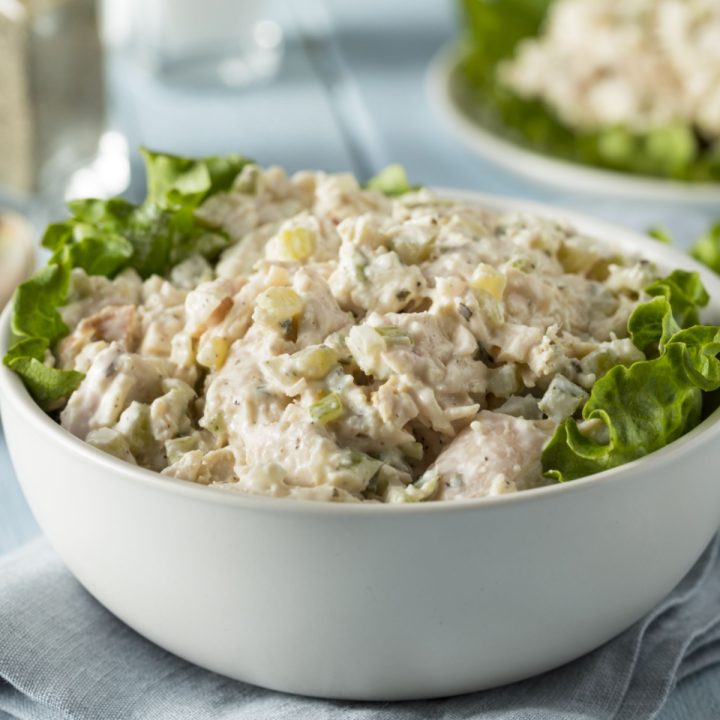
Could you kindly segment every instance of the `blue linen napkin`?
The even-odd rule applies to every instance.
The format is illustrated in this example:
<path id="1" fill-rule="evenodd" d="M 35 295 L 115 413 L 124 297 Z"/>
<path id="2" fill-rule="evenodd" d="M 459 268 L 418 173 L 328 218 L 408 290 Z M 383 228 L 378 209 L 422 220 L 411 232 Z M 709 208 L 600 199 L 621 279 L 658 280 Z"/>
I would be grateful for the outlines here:
<path id="1" fill-rule="evenodd" d="M 370 703 L 327 701 L 280 694 L 234 681 L 196 667 L 164 651 L 136 634 L 102 607 L 76 582 L 44 540 L 36 541 L 0 560 L 0 719 L 37 720 L 198 720 L 221 719 L 246 720 L 416 720 L 423 718 L 502 720 L 643 720 L 655 717 L 677 682 L 720 660 L 720 537 L 716 538 L 679 586 L 654 611 L 608 644 L 568 665 L 532 679 L 490 691 L 446 699 L 397 703 Z"/>

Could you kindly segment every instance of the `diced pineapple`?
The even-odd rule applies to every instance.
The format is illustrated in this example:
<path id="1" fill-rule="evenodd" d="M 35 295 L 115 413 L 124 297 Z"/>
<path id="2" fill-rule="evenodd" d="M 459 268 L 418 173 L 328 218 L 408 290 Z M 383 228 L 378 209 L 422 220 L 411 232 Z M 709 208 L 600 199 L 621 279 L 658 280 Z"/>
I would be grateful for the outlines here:
<path id="1" fill-rule="evenodd" d="M 485 291 L 497 300 L 502 299 L 506 284 L 506 276 L 488 264 L 480 263 L 473 273 L 470 284 L 473 289 Z"/>
<path id="2" fill-rule="evenodd" d="M 307 348 L 294 356 L 295 364 L 298 374 L 310 379 L 317 380 L 324 378 L 330 370 L 338 361 L 339 355 L 334 349 L 324 345 L 320 345 Z"/>
<path id="3" fill-rule="evenodd" d="M 566 273 L 581 273 L 589 270 L 595 265 L 599 258 L 599 254 L 595 248 L 582 238 L 571 238 L 565 240 L 558 250 L 557 258 Z"/>
<path id="4" fill-rule="evenodd" d="M 284 229 L 280 234 L 279 245 L 281 259 L 294 262 L 306 260 L 314 253 L 316 246 L 316 239 L 314 233 L 310 230 L 301 226 Z"/>
<path id="5" fill-rule="evenodd" d="M 206 342 L 202 342 L 198 350 L 197 357 L 197 362 L 203 366 L 213 370 L 220 370 L 226 362 L 229 350 L 229 342 L 223 337 L 212 337 Z"/>
<path id="6" fill-rule="evenodd" d="M 269 324 L 279 326 L 287 339 L 295 339 L 297 332 L 297 324 L 304 307 L 302 299 L 291 287 L 270 287 L 256 298 L 256 308 L 254 319 L 264 321 Z"/>
<path id="7" fill-rule="evenodd" d="M 386 341 L 375 329 L 368 325 L 364 324 L 352 327 L 346 340 L 346 345 L 358 367 L 365 373 L 376 378 L 383 378 L 387 376 L 388 370 L 383 360 L 383 354 L 387 349 Z"/>

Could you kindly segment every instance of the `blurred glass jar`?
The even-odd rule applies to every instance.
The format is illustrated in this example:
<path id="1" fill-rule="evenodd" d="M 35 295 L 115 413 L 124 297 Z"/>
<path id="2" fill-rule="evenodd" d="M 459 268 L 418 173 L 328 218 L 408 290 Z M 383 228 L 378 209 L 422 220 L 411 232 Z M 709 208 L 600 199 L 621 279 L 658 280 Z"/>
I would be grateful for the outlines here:
<path id="1" fill-rule="evenodd" d="M 0 0 L 0 189 L 9 195 L 21 198 L 45 191 L 51 192 L 63 183 L 72 172 L 95 157 L 104 122 L 104 104 L 101 48 L 99 43 L 94 0 Z"/>
<path id="2" fill-rule="evenodd" d="M 222 87 L 237 88 L 273 78 L 279 67 L 283 51 L 283 36 L 281 26 L 273 17 L 273 2 L 262 0 L 104 0 L 105 34 L 111 45 L 129 47 L 140 63 L 163 80 L 197 89 Z"/>

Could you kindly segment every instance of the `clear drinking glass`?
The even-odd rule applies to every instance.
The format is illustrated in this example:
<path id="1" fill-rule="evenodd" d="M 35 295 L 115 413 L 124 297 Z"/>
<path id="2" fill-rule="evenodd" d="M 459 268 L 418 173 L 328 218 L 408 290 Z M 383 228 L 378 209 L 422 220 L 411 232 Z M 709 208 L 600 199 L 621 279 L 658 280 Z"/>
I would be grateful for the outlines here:
<path id="1" fill-rule="evenodd" d="M 272 16 L 274 3 L 261 0 L 128 0 L 132 16 L 126 24 L 130 35 L 129 44 L 141 62 L 162 79 L 196 88 L 220 87 L 233 88 L 241 87 L 269 79 L 276 73 L 282 58 L 283 37 L 280 25 Z"/>
<path id="2" fill-rule="evenodd" d="M 63 184 L 67 174 L 94 158 L 104 125 L 103 65 L 97 27 L 94 0 L 39 0 L 31 3 L 18 0 L 0 0 L 0 186 L 4 192 L 24 199 Z"/>

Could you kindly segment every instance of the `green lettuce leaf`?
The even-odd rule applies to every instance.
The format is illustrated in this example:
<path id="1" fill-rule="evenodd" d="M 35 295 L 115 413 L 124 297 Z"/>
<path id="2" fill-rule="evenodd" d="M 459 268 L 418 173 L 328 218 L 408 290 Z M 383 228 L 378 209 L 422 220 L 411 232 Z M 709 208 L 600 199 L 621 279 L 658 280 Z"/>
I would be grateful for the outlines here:
<path id="1" fill-rule="evenodd" d="M 19 338 L 41 338 L 51 342 L 67 334 L 68 330 L 57 309 L 66 299 L 69 285 L 70 269 L 67 262 L 52 263 L 38 271 L 33 277 L 19 286 L 15 293 L 11 328 L 14 335 Z"/>
<path id="2" fill-rule="evenodd" d="M 31 337 L 18 340 L 3 359 L 4 364 L 19 375 L 39 405 L 46 411 L 52 410 L 77 388 L 84 377 L 82 373 L 62 370 L 44 365 L 44 359 L 50 345 L 49 341 L 44 338 Z"/>
<path id="3" fill-rule="evenodd" d="M 647 355 L 656 355 L 661 352 L 671 337 L 682 328 L 697 324 L 699 320 L 699 308 L 705 307 L 709 301 L 709 297 L 697 273 L 677 270 L 665 278 L 656 281 L 646 288 L 646 292 L 654 298 L 650 301 L 637 306 L 628 320 L 628 332 L 635 345 Z"/>
<path id="4" fill-rule="evenodd" d="M 367 188 L 374 189 L 379 191 L 390 197 L 399 196 L 420 188 L 417 186 L 413 186 L 409 183 L 405 169 L 400 164 L 393 164 L 386 167 L 366 183 Z"/>
<path id="5" fill-rule="evenodd" d="M 697 325 L 698 308 L 708 303 L 707 294 L 696 274 L 677 271 L 647 288 L 654 298 L 637 307 L 629 319 L 628 328 L 633 343 L 652 358 L 626 367 L 617 365 L 596 382 L 582 411 L 583 421 L 595 421 L 595 432 L 591 434 L 587 429 L 591 424 L 580 425 L 570 417 L 561 424 L 543 452 L 542 460 L 545 476 L 561 481 L 568 481 L 618 466 L 644 456 L 672 442 L 696 426 L 702 418 L 703 394 L 720 388 L 720 327 Z"/>
<path id="6" fill-rule="evenodd" d="M 199 254 L 211 260 L 229 243 L 227 237 L 217 229 L 208 227 L 196 217 L 195 211 L 209 195 L 227 190 L 241 170 L 250 161 L 240 156 L 212 157 L 200 160 L 158 153 L 143 149 L 142 153 L 146 164 L 148 193 L 144 202 L 138 207 L 118 197 L 107 200 L 86 199 L 69 202 L 70 217 L 66 222 L 49 225 L 42 243 L 56 254 L 69 247 L 72 267 L 81 267 L 90 274 L 112 276 L 125 269 L 133 267 L 144 279 L 154 274 L 165 275 L 174 266 L 194 254 Z"/>
<path id="7" fill-rule="evenodd" d="M 228 238 L 216 228 L 209 227 L 196 217 L 195 211 L 206 198 L 215 193 L 226 191 L 249 160 L 237 155 L 197 160 L 143 150 L 147 173 L 148 194 L 144 202 L 137 206 L 121 198 L 77 200 L 69 203 L 70 216 L 66 221 L 51 224 L 44 234 L 43 245 L 53 253 L 48 265 L 17 289 L 14 300 L 12 322 L 13 343 L 4 360 L 5 364 L 19 374 L 36 401 L 45 409 L 54 409 L 78 386 L 84 376 L 80 373 L 56 369 L 45 364 L 46 353 L 69 331 L 57 310 L 67 302 L 72 267 L 82 268 L 88 274 L 112 277 L 123 270 L 133 267 L 144 279 L 154 274 L 165 275 L 177 264 L 197 253 L 212 261 L 228 243 Z"/>
<path id="8" fill-rule="evenodd" d="M 699 323 L 699 309 L 708 305 L 709 296 L 703 285 L 698 273 L 680 270 L 676 270 L 665 278 L 656 281 L 646 288 L 646 292 L 653 297 L 663 297 L 668 300 L 673 316 L 680 327 L 686 327 Z"/>
<path id="9" fill-rule="evenodd" d="M 664 244 L 671 245 L 672 243 L 672 238 L 668 232 L 668 231 L 661 227 L 653 227 L 648 230 L 648 235 L 653 238 Z"/>
<path id="10" fill-rule="evenodd" d="M 145 160 L 148 181 L 148 191 L 146 204 L 157 204 L 165 208 L 181 206 L 188 204 L 197 205 L 210 195 L 228 190 L 245 165 L 250 162 L 247 158 L 234 154 L 207 157 L 201 160 L 154 152 L 144 148 L 140 150 Z"/>
<path id="11" fill-rule="evenodd" d="M 10 359 L 6 356 L 4 363 L 21 377 L 25 385 L 39 406 L 46 411 L 51 411 L 57 408 L 81 383 L 84 375 L 78 372 L 62 370 L 46 366 L 42 360 L 27 356 Z"/>

